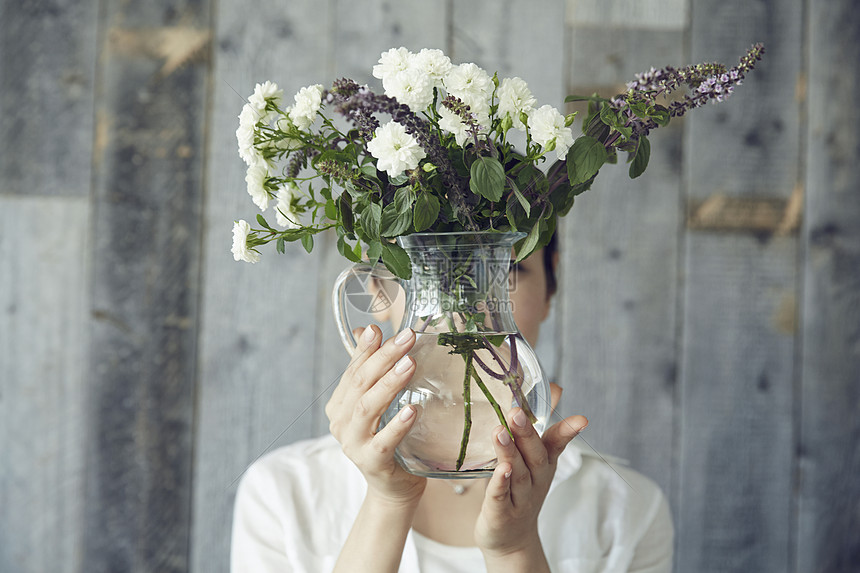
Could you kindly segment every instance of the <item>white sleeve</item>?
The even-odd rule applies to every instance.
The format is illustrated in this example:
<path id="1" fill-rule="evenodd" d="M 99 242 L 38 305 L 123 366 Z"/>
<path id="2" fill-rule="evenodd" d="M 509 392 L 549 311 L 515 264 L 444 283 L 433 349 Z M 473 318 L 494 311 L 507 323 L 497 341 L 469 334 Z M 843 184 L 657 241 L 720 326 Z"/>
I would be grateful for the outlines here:
<path id="1" fill-rule="evenodd" d="M 273 478 L 254 463 L 244 475 L 238 488 L 234 508 L 231 549 L 231 573 L 284 573 L 294 571 L 289 562 L 284 545 L 285 534 L 283 521 L 273 509 L 272 501 L 278 497 Z"/>
<path id="2" fill-rule="evenodd" d="M 658 491 L 658 495 L 649 525 L 636 546 L 634 555 L 628 570 L 631 573 L 672 573 L 674 530 L 669 505 L 663 493 Z"/>

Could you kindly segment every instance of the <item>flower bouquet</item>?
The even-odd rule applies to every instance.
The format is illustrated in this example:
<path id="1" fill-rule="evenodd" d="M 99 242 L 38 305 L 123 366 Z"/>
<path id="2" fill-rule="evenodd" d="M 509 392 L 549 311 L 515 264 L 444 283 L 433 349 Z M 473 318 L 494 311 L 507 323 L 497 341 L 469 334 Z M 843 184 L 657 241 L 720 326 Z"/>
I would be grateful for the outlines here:
<path id="1" fill-rule="evenodd" d="M 467 453 L 472 416 L 471 382 L 475 383 L 493 415 L 506 427 L 501 403 L 520 405 L 533 421 L 543 425 L 549 403 L 545 392 L 529 398 L 530 390 L 545 383 L 530 346 L 518 335 L 510 313 L 498 310 L 507 300 L 507 270 L 513 244 L 517 262 L 549 243 L 559 218 L 570 210 L 577 195 L 589 189 L 602 166 L 625 154 L 632 179 L 644 173 L 650 157 L 649 133 L 691 109 L 726 98 L 762 56 L 764 46 L 754 45 L 731 70 L 718 63 L 648 71 L 635 77 L 625 93 L 613 97 L 571 96 L 564 101 L 586 100 L 589 108 L 578 137 L 574 138 L 575 114 L 565 115 L 550 105 L 539 105 L 524 81 L 517 77 L 500 79 L 471 63 L 456 65 L 439 50 L 427 49 L 414 53 L 400 47 L 383 53 L 372 74 L 382 82 L 384 95 L 346 79 L 336 80 L 328 90 L 317 84 L 300 89 L 289 106 L 275 83 L 258 84 L 239 115 L 238 152 L 247 165 L 247 191 L 263 213 L 273 204 L 273 225 L 261 212 L 255 228 L 242 219 L 233 225 L 233 258 L 257 263 L 262 245 L 272 242 L 282 254 L 287 242 L 299 241 L 311 253 L 315 234 L 334 228 L 338 252 L 355 264 L 380 262 L 397 278 L 414 283 L 403 325 L 433 336 L 433 344 L 458 358 L 463 431 L 456 448 L 456 464 L 410 467 L 403 454 L 399 459 L 411 471 L 433 476 L 467 469 L 486 473 L 488 459 L 470 462 Z M 513 130 L 524 133 L 525 146 L 518 150 L 508 139 Z M 402 396 L 392 407 L 421 399 L 419 392 Z M 505 263 L 501 270 L 490 263 L 501 257 Z M 355 345 L 347 328 L 341 333 Z"/>

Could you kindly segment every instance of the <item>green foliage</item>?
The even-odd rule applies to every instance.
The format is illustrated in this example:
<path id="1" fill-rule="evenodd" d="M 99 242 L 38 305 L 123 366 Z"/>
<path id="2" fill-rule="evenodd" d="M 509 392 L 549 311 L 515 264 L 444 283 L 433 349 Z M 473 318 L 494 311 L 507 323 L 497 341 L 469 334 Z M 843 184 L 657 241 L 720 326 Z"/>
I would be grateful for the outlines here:
<path id="1" fill-rule="evenodd" d="M 300 129 L 280 106 L 280 96 L 266 96 L 266 113 L 252 127 L 253 141 L 240 146 L 240 153 L 254 153 L 265 162 L 250 163 L 248 189 L 264 163 L 266 174 L 252 195 L 258 204 L 277 199 L 279 213 L 300 228 L 281 230 L 272 227 L 263 215 L 255 216 L 259 229 L 251 229 L 245 243 L 250 250 L 274 240 L 278 252 L 283 253 L 287 242 L 299 241 L 307 252 L 312 252 L 315 234 L 333 228 L 337 234 L 337 251 L 351 261 L 359 262 L 363 253 L 372 261 L 381 260 L 397 277 L 406 278 L 411 272 L 408 255 L 394 240 L 414 232 L 515 231 L 527 233 L 515 248 L 519 261 L 548 243 L 559 219 L 570 211 L 577 196 L 590 188 L 604 164 L 617 164 L 620 152 L 626 154 L 630 178 L 640 177 L 648 166 L 651 151 L 648 134 L 682 112 L 724 92 L 703 95 L 703 89 L 729 76 L 738 81 L 764 50 L 757 45 L 739 67 L 729 70 L 716 63 L 680 69 L 668 68 L 639 75 L 626 93 L 612 97 L 570 95 L 564 102 L 588 102 L 581 132 L 561 159 L 543 171 L 544 163 L 558 146 L 566 146 L 570 138 L 559 135 L 536 142 L 530 112 L 521 111 L 515 120 L 525 125 L 526 149 L 515 150 L 505 136 L 515 125 L 510 114 L 499 115 L 500 102 L 494 89 L 488 101 L 489 123 L 475 124 L 463 102 L 435 86 L 433 102 L 426 110 L 394 111 L 397 101 L 362 90 L 348 80 L 338 80 L 328 92 L 321 92 L 321 105 L 311 125 Z M 368 138 L 373 138 L 372 126 L 387 121 L 376 114 L 396 115 L 401 125 L 425 153 L 407 169 L 386 167 L 395 175 L 378 168 L 379 159 L 368 151 Z M 465 137 L 441 129 L 439 104 L 458 114 L 469 129 Z M 333 101 L 335 110 L 350 114 L 354 127 L 343 133 L 324 112 Z M 662 105 L 662 96 L 683 84 L 693 91 L 685 99 Z M 563 116 L 566 130 L 575 122 L 575 112 Z M 491 82 L 498 89 L 502 83 L 495 74 Z"/>

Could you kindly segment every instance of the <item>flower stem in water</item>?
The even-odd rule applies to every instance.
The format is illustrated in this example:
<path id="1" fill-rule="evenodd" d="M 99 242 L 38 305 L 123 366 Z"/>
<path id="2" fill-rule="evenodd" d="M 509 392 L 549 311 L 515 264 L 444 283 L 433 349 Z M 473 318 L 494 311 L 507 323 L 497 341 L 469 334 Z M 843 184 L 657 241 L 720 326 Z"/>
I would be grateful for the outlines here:
<path id="1" fill-rule="evenodd" d="M 474 367 L 472 361 L 472 352 L 466 356 L 465 365 L 465 374 L 463 386 L 464 418 L 464 426 L 459 455 L 456 464 L 456 470 L 459 471 L 465 459 L 469 438 L 472 421 L 471 418 L 471 398 L 470 394 L 471 380 Z"/>

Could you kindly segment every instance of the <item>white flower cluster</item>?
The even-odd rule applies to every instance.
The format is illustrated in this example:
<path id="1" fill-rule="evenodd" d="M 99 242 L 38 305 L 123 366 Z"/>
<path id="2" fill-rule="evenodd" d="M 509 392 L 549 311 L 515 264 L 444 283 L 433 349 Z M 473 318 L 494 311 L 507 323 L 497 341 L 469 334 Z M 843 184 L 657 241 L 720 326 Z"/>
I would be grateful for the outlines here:
<path id="1" fill-rule="evenodd" d="M 248 193 L 255 204 L 264 212 L 268 207 L 272 195 L 266 185 L 272 165 L 264 153 L 271 145 L 284 150 L 299 149 L 302 141 L 285 138 L 276 141 L 262 137 L 263 129 L 275 122 L 278 130 L 284 134 L 295 128 L 305 131 L 311 127 L 321 107 L 322 85 L 315 85 L 302 88 L 294 97 L 294 105 L 287 108 L 282 116 L 278 110 L 283 100 L 283 91 L 274 83 L 268 81 L 257 86 L 239 116 L 239 127 L 236 132 L 239 154 L 248 166 L 245 178 Z M 295 205 L 300 195 L 298 187 L 293 183 L 277 189 L 275 197 L 277 203 L 275 208 L 276 220 L 279 225 L 288 229 L 301 227 Z M 234 228 L 234 242 L 233 253 L 237 260 L 248 260 L 255 263 L 260 255 L 244 247 L 243 236 L 247 237 L 250 228 L 246 222 L 240 221 Z"/>
<path id="2" fill-rule="evenodd" d="M 461 116 L 438 103 L 435 110 L 431 110 L 436 95 L 438 102 L 448 95 L 456 97 L 466 105 L 480 134 L 487 135 L 494 129 L 500 134 L 512 127 L 529 133 L 531 140 L 540 145 L 544 153 L 555 150 L 559 159 L 564 158 L 573 141 L 572 131 L 565 124 L 565 117 L 550 105 L 535 108 L 536 102 L 525 81 L 517 77 L 504 79 L 497 84 L 488 73 L 473 63 L 454 65 L 440 49 L 423 49 L 416 54 L 400 46 L 384 52 L 373 69 L 373 75 L 381 80 L 386 95 L 409 107 L 415 113 L 426 113 L 437 120 L 439 128 L 453 136 L 458 145 L 465 146 L 471 132 Z M 299 186 L 292 182 L 281 184 L 282 178 L 269 176 L 275 165 L 272 159 L 302 148 L 322 107 L 323 86 L 318 84 L 301 88 L 295 95 L 291 106 L 282 109 L 283 91 L 274 83 L 268 81 L 256 86 L 239 116 L 239 126 L 236 132 L 239 154 L 247 165 L 245 180 L 248 192 L 255 204 L 265 213 L 273 199 L 276 223 L 286 229 L 302 228 L 300 214 L 305 211 Z M 366 149 L 377 161 L 376 168 L 394 178 L 417 168 L 427 152 L 403 124 L 390 121 L 376 129 Z M 260 254 L 247 244 L 251 229 L 245 220 L 234 223 L 232 252 L 236 260 L 258 262 Z"/>
<path id="3" fill-rule="evenodd" d="M 382 80 L 385 95 L 396 99 L 416 113 L 426 111 L 433 102 L 434 88 L 456 97 L 469 106 L 469 111 L 479 127 L 479 131 L 485 133 L 492 127 L 490 114 L 494 93 L 493 77 L 472 62 L 454 66 L 441 50 L 424 48 L 416 54 L 401 46 L 384 52 L 373 69 L 373 76 Z M 497 115 L 501 119 L 509 118 L 512 126 L 522 131 L 529 129 L 533 140 L 548 152 L 554 149 L 559 159 L 563 159 L 573 142 L 573 135 L 562 114 L 550 106 L 535 108 L 536 101 L 525 82 L 519 77 L 503 79 L 494 94 L 498 99 Z M 443 106 L 438 106 L 439 128 L 454 135 L 457 145 L 464 146 L 469 136 L 468 127 L 461 117 Z"/>

